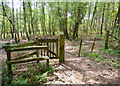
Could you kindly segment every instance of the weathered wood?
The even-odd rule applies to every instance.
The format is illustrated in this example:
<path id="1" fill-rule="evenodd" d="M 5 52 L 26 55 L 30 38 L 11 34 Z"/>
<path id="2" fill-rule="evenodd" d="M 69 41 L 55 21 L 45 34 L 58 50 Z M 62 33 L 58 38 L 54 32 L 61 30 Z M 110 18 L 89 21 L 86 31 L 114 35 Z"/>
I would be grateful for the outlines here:
<path id="1" fill-rule="evenodd" d="M 57 39 L 39 39 L 39 42 L 57 42 L 59 40 Z"/>
<path id="2" fill-rule="evenodd" d="M 51 41 L 49 42 L 50 46 L 50 50 L 51 52 Z M 50 57 L 51 57 L 51 53 L 50 52 Z"/>
<path id="3" fill-rule="evenodd" d="M 36 54 L 37 54 L 37 52 L 33 52 L 33 53 L 28 54 L 18 58 L 12 59 L 13 60 L 17 60 L 27 58 Z"/>
<path id="4" fill-rule="evenodd" d="M 79 50 L 78 57 L 80 57 L 81 50 L 82 44 L 82 40 L 81 38 L 80 43 Z"/>
<path id="5" fill-rule="evenodd" d="M 47 49 L 49 47 L 45 46 L 30 46 L 26 47 L 14 48 L 10 49 L 10 52 L 19 51 L 30 50 L 43 49 Z"/>
<path id="6" fill-rule="evenodd" d="M 12 82 L 12 65 L 11 64 L 7 64 L 8 72 L 9 81 L 8 82 L 10 85 Z M 7 61 L 11 61 L 11 53 L 8 49 L 7 51 L 6 49 L 10 47 L 10 44 L 6 44 L 9 45 L 4 49 L 6 50 L 7 54 Z"/>
<path id="7" fill-rule="evenodd" d="M 49 50 L 48 50 L 50 53 L 56 56 L 56 55 L 53 51 Z M 53 55 L 53 57 L 54 57 L 54 56 Z"/>
<path id="8" fill-rule="evenodd" d="M 58 40 L 56 43 L 56 56 L 58 59 Z"/>
<path id="9" fill-rule="evenodd" d="M 49 59 L 45 60 L 47 61 L 46 64 L 49 69 Z"/>
<path id="10" fill-rule="evenodd" d="M 39 39 L 39 44 L 41 44 L 42 47 L 42 44 L 49 46 L 49 50 L 47 54 L 49 57 L 54 57 L 55 56 L 55 52 L 54 51 L 55 51 L 55 43 L 56 43 L 56 53 L 57 55 L 56 56 L 58 58 L 58 39 Z M 45 50 L 43 50 L 41 49 L 41 56 L 42 56 L 42 52 L 44 52 L 43 55 L 46 55 L 45 53 L 46 53 Z M 50 52 L 49 51 L 52 51 L 52 53 Z M 53 42 L 53 45 L 52 45 Z M 53 54 L 54 53 L 54 54 Z"/>
<path id="11" fill-rule="evenodd" d="M 49 59 L 47 59 L 46 62 L 46 64 L 49 70 Z M 49 72 L 47 74 L 49 77 Z"/>
<path id="12" fill-rule="evenodd" d="M 60 50 L 59 55 L 59 60 L 60 62 L 64 62 L 65 61 L 64 56 L 65 49 L 64 51 L 64 49 L 65 39 L 63 34 L 61 34 L 60 37 L 60 43 L 59 52 Z"/>
<path id="13" fill-rule="evenodd" d="M 31 42 L 27 43 L 18 45 L 11 46 L 10 48 L 15 48 L 22 47 L 31 46 L 37 43 L 35 42 Z"/>
<path id="14" fill-rule="evenodd" d="M 42 42 L 40 42 L 41 47 L 42 46 Z M 41 50 L 41 57 L 42 55 L 42 48 Z"/>
<path id="15" fill-rule="evenodd" d="M 93 43 L 91 50 L 91 53 L 93 51 L 96 39 L 96 38 L 95 36 Z"/>
<path id="16" fill-rule="evenodd" d="M 109 31 L 106 31 L 105 42 L 105 49 L 108 49 L 108 43 L 109 35 Z"/>
<path id="17" fill-rule="evenodd" d="M 54 51 L 54 41 L 53 43 L 53 53 Z M 54 55 L 53 56 L 54 58 Z"/>
<path id="18" fill-rule="evenodd" d="M 39 46 L 39 41 L 37 36 L 36 41 L 36 46 Z M 37 49 L 36 52 L 37 52 L 36 56 L 39 57 L 39 49 Z M 39 61 L 36 62 L 39 63 Z"/>
<path id="19" fill-rule="evenodd" d="M 6 64 L 15 64 L 28 62 L 34 61 L 38 60 L 36 61 L 43 60 L 48 60 L 50 58 L 47 56 L 43 56 L 41 57 L 37 58 L 39 57 L 25 59 L 17 60 L 6 61 Z"/>
<path id="20" fill-rule="evenodd" d="M 49 50 L 48 52 L 49 49 L 48 47 L 47 53 L 48 58 L 49 56 Z M 49 48 L 49 45 L 47 41 L 47 45 Z"/>
<path id="21" fill-rule="evenodd" d="M 44 50 L 44 57 L 45 55 L 45 48 Z M 45 47 L 45 43 L 44 41 L 44 45 Z"/>

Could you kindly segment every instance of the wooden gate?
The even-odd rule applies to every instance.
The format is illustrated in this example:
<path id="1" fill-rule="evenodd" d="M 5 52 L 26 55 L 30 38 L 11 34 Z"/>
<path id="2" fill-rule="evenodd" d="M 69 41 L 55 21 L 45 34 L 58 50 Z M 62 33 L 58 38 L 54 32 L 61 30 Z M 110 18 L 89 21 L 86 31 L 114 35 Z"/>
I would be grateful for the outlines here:
<path id="1" fill-rule="evenodd" d="M 47 56 L 51 59 L 58 59 L 58 39 L 42 39 L 36 38 L 36 40 L 37 44 L 36 42 L 37 46 L 48 46 L 48 54 L 47 51 L 44 49 L 39 50 L 41 56 L 44 56 L 49 55 Z"/>

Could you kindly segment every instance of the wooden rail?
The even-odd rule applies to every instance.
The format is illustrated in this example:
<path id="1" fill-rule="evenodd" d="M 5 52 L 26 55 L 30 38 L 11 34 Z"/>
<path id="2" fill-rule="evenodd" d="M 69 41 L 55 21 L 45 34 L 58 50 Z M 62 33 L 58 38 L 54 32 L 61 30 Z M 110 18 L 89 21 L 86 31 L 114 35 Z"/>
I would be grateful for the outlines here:
<path id="1" fill-rule="evenodd" d="M 46 46 L 28 46 L 26 47 L 15 48 L 11 48 L 7 49 L 7 51 L 14 52 L 15 51 L 19 51 L 30 50 L 43 49 L 48 49 L 48 47 Z"/>

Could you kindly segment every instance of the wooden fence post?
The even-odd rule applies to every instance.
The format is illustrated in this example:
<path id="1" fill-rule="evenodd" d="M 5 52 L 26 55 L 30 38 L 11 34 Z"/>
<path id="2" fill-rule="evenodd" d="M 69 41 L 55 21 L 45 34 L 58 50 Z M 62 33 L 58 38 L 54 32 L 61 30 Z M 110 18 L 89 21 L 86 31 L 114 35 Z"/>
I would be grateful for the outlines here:
<path id="1" fill-rule="evenodd" d="M 56 56 L 58 59 L 58 40 L 56 43 Z"/>
<path id="2" fill-rule="evenodd" d="M 91 50 L 91 54 L 92 52 L 95 44 L 96 38 L 95 36 L 93 43 Z"/>
<path id="3" fill-rule="evenodd" d="M 39 40 L 37 36 L 36 39 L 36 46 L 39 46 Z M 37 54 L 37 57 L 39 57 L 39 49 L 36 50 Z M 36 62 L 39 63 L 39 61 Z"/>
<path id="4" fill-rule="evenodd" d="M 8 71 L 8 75 L 9 79 L 8 84 L 11 84 L 12 82 L 12 65 L 11 64 L 7 64 Z M 9 49 L 7 48 L 10 48 L 10 43 L 7 43 L 7 47 L 6 45 L 5 50 L 7 53 L 7 61 L 11 61 L 11 53 Z"/>
<path id="5" fill-rule="evenodd" d="M 108 45 L 109 35 L 109 31 L 106 31 L 105 38 L 105 47 L 104 45 L 105 49 L 108 49 Z"/>
<path id="6" fill-rule="evenodd" d="M 60 34 L 60 40 L 59 53 L 59 62 L 64 62 L 65 60 L 64 56 L 65 50 L 64 49 L 65 41 L 64 34 Z"/>
<path id="7" fill-rule="evenodd" d="M 80 41 L 80 45 L 79 50 L 78 57 L 80 57 L 81 50 L 82 44 L 82 38 Z"/>

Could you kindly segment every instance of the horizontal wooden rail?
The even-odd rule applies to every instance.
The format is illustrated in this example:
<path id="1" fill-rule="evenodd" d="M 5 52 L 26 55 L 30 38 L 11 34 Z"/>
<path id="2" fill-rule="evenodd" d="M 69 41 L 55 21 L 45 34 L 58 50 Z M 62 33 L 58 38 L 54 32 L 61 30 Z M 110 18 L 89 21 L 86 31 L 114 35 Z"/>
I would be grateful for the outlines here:
<path id="1" fill-rule="evenodd" d="M 33 61 L 39 60 L 37 61 L 42 60 L 48 60 L 50 58 L 47 56 L 42 56 L 44 57 L 39 57 L 38 59 L 38 57 L 26 59 L 16 60 L 6 61 L 6 64 L 12 64 L 23 63 Z"/>
<path id="2" fill-rule="evenodd" d="M 22 47 L 31 46 L 37 43 L 35 42 L 30 42 L 28 43 L 23 44 L 12 46 L 9 47 L 11 48 L 15 48 Z"/>
<path id="3" fill-rule="evenodd" d="M 46 46 L 29 46 L 25 47 L 15 48 L 8 49 L 6 50 L 11 52 L 18 51 L 31 50 L 42 49 L 48 49 L 48 47 Z"/>
<path id="4" fill-rule="evenodd" d="M 33 53 L 28 54 L 18 58 L 13 59 L 11 60 L 15 60 L 27 58 L 36 54 L 37 54 L 37 52 L 33 52 Z"/>
<path id="5" fill-rule="evenodd" d="M 57 39 L 39 39 L 39 42 L 57 42 L 59 40 Z"/>

